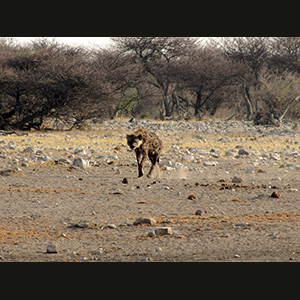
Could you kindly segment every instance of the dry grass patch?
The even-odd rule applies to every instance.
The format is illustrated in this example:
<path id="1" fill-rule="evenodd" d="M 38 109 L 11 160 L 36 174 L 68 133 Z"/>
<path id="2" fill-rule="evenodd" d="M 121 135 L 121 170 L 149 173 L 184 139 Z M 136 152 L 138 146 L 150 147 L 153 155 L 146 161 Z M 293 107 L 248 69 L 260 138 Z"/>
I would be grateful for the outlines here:
<path id="1" fill-rule="evenodd" d="M 18 217 L 8 220 L 4 220 L 0 222 L 0 244 L 21 244 L 23 239 L 29 239 L 34 238 L 43 239 L 56 238 L 61 236 L 60 232 L 48 225 L 44 217 L 36 218 L 38 219 L 31 220 L 24 216 L 25 217 Z"/>

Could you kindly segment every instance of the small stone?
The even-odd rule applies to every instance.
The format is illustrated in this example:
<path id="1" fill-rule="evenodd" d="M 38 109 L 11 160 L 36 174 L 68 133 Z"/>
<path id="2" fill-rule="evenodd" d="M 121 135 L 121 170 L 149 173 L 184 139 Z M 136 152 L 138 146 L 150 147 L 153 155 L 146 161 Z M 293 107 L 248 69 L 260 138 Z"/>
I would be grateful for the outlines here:
<path id="1" fill-rule="evenodd" d="M 35 151 L 36 150 L 32 147 L 28 147 L 26 148 L 21 152 L 26 153 L 34 153 Z"/>
<path id="2" fill-rule="evenodd" d="M 239 149 L 238 154 L 241 155 L 249 155 L 249 152 L 243 149 Z"/>
<path id="3" fill-rule="evenodd" d="M 127 177 L 123 178 L 122 183 L 124 184 L 128 184 L 129 183 L 127 178 L 125 178 Z"/>
<path id="4" fill-rule="evenodd" d="M 66 164 L 70 165 L 71 163 L 71 161 L 67 159 L 63 158 L 59 158 L 61 159 L 58 159 L 57 163 L 60 164 Z"/>
<path id="5" fill-rule="evenodd" d="M 174 237 L 181 238 L 182 237 L 176 230 L 173 234 Z"/>
<path id="6" fill-rule="evenodd" d="M 192 195 L 189 195 L 187 199 L 190 200 L 196 200 L 197 198 L 194 194 L 190 194 Z"/>
<path id="7" fill-rule="evenodd" d="M 203 166 L 215 166 L 219 163 L 216 161 L 205 161 L 204 163 L 203 161 Z"/>
<path id="8" fill-rule="evenodd" d="M 232 157 L 234 157 L 237 152 L 237 150 L 235 149 L 234 149 L 227 151 L 225 154 L 225 156 Z"/>
<path id="9" fill-rule="evenodd" d="M 201 210 L 197 210 L 195 213 L 195 215 L 200 215 L 201 216 L 202 215 L 202 211 Z"/>
<path id="10" fill-rule="evenodd" d="M 173 231 L 171 227 L 157 227 L 153 228 L 150 232 L 149 230 L 148 236 L 150 237 L 166 235 L 172 235 L 173 233 Z"/>
<path id="11" fill-rule="evenodd" d="M 73 224 L 69 227 L 82 228 L 89 228 L 90 224 L 88 222 L 84 221 L 79 221 L 81 222 Z"/>
<path id="12" fill-rule="evenodd" d="M 194 160 L 194 156 L 192 155 L 185 155 L 183 156 L 182 156 L 181 160 L 184 161 L 188 162 L 192 162 Z"/>
<path id="13" fill-rule="evenodd" d="M 52 244 L 48 244 L 50 245 L 47 245 L 47 251 L 45 252 L 50 253 L 58 253 L 56 246 L 57 245 Z"/>
<path id="14" fill-rule="evenodd" d="M 279 155 L 275 153 L 271 153 L 270 156 L 270 158 L 277 161 L 281 160 L 280 156 Z"/>
<path id="15" fill-rule="evenodd" d="M 273 198 L 279 198 L 282 196 L 276 191 L 272 193 L 271 196 Z"/>
<path id="16" fill-rule="evenodd" d="M 233 183 L 241 183 L 243 181 L 242 178 L 237 177 L 235 176 L 232 180 Z"/>
<path id="17" fill-rule="evenodd" d="M 238 222 L 240 223 L 236 223 L 235 222 L 234 227 L 245 228 L 249 227 L 249 223 L 245 222 Z"/>
<path id="18" fill-rule="evenodd" d="M 124 225 L 128 226 L 132 226 L 133 225 L 129 220 L 125 220 Z"/>
<path id="19" fill-rule="evenodd" d="M 144 224 L 151 225 L 151 226 L 157 223 L 157 221 L 152 218 L 148 218 L 142 217 L 143 218 L 139 218 L 134 221 L 133 225 L 136 225 L 134 226 Z"/>
<path id="20" fill-rule="evenodd" d="M 118 227 L 114 224 L 109 224 L 108 223 L 107 228 L 112 229 L 114 229 Z"/>
<path id="21" fill-rule="evenodd" d="M 140 263 L 141 262 L 150 262 L 153 260 L 149 257 L 148 257 L 141 259 Z"/>
<path id="22" fill-rule="evenodd" d="M 73 164 L 73 166 L 81 168 L 85 169 L 84 168 L 89 166 L 89 162 L 88 161 L 81 158 L 76 158 L 78 159 L 74 159 Z"/>
<path id="23" fill-rule="evenodd" d="M 74 152 L 74 154 L 80 154 L 85 155 L 88 153 L 83 149 L 75 149 Z"/>

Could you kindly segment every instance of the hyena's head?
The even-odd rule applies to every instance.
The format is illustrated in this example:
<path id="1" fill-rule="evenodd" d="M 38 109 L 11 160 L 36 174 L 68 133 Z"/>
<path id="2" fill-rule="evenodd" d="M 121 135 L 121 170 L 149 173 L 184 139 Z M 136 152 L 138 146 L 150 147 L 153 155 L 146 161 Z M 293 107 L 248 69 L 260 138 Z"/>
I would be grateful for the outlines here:
<path id="1" fill-rule="evenodd" d="M 135 149 L 140 147 L 142 145 L 143 141 L 142 138 L 143 140 L 142 134 L 136 135 L 132 134 L 130 135 L 126 135 L 127 143 L 130 148 L 130 149 L 135 150 Z"/>

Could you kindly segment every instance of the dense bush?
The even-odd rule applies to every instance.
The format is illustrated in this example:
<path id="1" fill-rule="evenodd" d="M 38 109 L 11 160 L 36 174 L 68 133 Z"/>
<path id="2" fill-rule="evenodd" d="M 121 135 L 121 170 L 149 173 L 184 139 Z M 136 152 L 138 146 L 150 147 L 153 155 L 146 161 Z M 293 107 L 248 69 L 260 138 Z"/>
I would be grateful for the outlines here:
<path id="1" fill-rule="evenodd" d="M 256 37 L 208 39 L 205 43 L 195 38 L 169 37 L 129 37 L 125 38 L 113 38 L 110 49 L 74 47 L 43 39 L 36 40 L 28 44 L 19 45 L 12 39 L 0 38 L 0 129 L 40 129 L 45 119 L 66 124 L 71 128 L 82 123 L 85 119 L 114 117 L 122 115 L 126 116 L 163 118 L 201 118 L 206 114 L 214 115 L 219 111 L 226 111 L 227 118 L 233 117 L 257 121 L 265 114 L 280 124 L 283 118 L 299 118 L 300 108 L 299 102 L 300 88 L 300 38 L 291 37 L 277 38 Z"/>

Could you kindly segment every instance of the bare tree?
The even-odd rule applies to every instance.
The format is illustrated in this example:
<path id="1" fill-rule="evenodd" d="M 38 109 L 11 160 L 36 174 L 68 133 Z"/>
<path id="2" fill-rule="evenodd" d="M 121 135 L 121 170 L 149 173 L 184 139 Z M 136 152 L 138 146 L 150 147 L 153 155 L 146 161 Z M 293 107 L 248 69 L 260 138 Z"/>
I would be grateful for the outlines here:
<path id="1" fill-rule="evenodd" d="M 271 55 L 268 62 L 270 67 L 271 71 L 281 72 L 288 71 L 294 73 L 300 74 L 300 37 L 275 37 L 270 40 Z"/>
<path id="2" fill-rule="evenodd" d="M 263 37 L 236 37 L 232 38 L 223 38 L 214 42 L 222 51 L 224 56 L 229 60 L 242 63 L 248 70 L 245 74 L 244 80 L 241 84 L 241 89 L 242 93 L 247 109 L 247 119 L 253 119 L 257 111 L 257 102 L 253 97 L 252 92 L 257 90 L 260 84 L 259 79 L 261 72 L 263 71 L 268 59 L 270 51 L 269 52 L 270 47 L 269 38 Z"/>
<path id="3" fill-rule="evenodd" d="M 176 105 L 176 97 L 173 96 L 176 92 L 176 83 L 173 82 L 170 75 L 170 69 L 172 68 L 172 64 L 181 58 L 189 55 L 195 44 L 197 41 L 191 38 L 173 37 L 127 37 L 125 38 L 114 38 L 113 41 L 115 42 L 118 49 L 127 53 L 130 54 L 134 62 L 141 65 L 144 71 L 145 75 L 148 75 L 148 83 L 158 89 L 161 94 L 161 100 L 160 105 L 162 118 L 171 116 Z"/>
<path id="4" fill-rule="evenodd" d="M 254 120 L 255 124 L 271 125 L 280 126 L 284 118 L 287 114 L 291 107 L 299 107 L 300 91 L 300 81 L 299 76 L 286 71 L 279 74 L 275 74 L 263 73 L 260 78 L 261 88 L 255 92 L 254 96 L 260 103 L 260 108 Z M 299 115 L 290 116 L 294 117 L 299 118 Z M 294 108 L 293 112 L 297 111 Z"/>
<path id="5" fill-rule="evenodd" d="M 126 111 L 135 106 L 138 102 L 142 101 L 147 94 L 147 90 L 142 90 L 141 87 L 145 80 L 141 66 L 140 64 L 135 64 L 130 56 L 122 51 L 118 50 L 106 50 L 101 49 L 94 51 L 94 64 L 98 69 L 101 74 L 101 80 L 104 80 L 107 84 L 111 94 L 110 102 L 106 104 L 110 107 L 110 117 L 112 118 L 116 117 L 118 113 Z"/>
<path id="6" fill-rule="evenodd" d="M 199 118 L 201 113 L 202 114 L 208 111 L 213 115 L 224 101 L 226 101 L 228 97 L 230 87 L 237 84 L 245 74 L 241 64 L 237 62 L 233 62 L 226 60 L 219 54 L 217 49 L 213 49 L 206 47 L 199 47 L 194 52 L 192 56 L 186 58 L 179 61 L 174 76 L 179 83 L 180 91 L 178 93 L 180 101 L 185 103 L 187 107 L 192 107 L 194 110 L 194 116 Z"/>
<path id="7" fill-rule="evenodd" d="M 45 117 L 50 117 L 68 119 L 75 118 L 77 122 L 85 118 L 89 118 L 96 114 L 99 115 L 103 107 L 103 100 L 106 93 L 105 88 L 99 81 L 95 84 L 99 75 L 97 70 L 90 61 L 85 59 L 86 55 L 83 49 L 64 46 L 55 43 L 42 40 L 25 47 L 6 52 L 0 59 L 1 66 L 0 73 L 0 79 L 2 83 L 0 87 L 1 125 L 2 128 L 13 128 L 22 129 L 39 128 L 42 124 Z"/>

